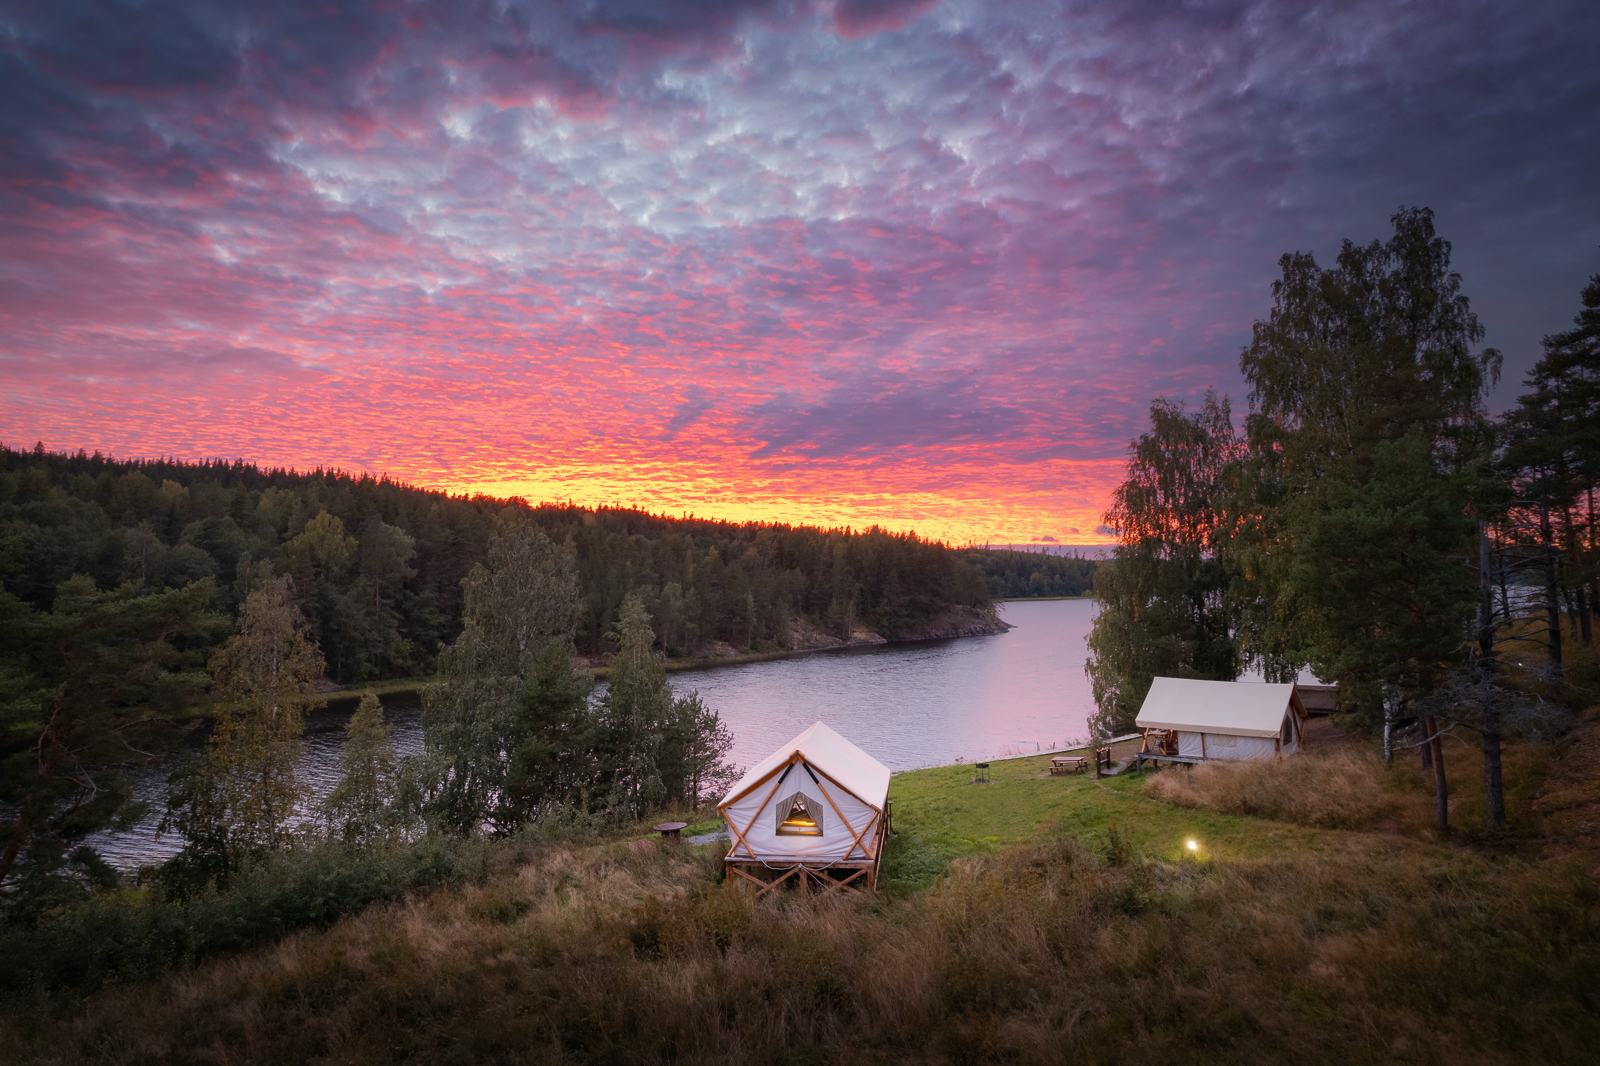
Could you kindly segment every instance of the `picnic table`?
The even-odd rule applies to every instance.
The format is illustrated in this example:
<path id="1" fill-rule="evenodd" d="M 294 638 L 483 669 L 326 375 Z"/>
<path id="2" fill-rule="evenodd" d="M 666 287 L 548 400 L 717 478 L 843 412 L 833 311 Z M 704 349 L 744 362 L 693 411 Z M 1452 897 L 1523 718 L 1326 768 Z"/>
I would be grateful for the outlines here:
<path id="1" fill-rule="evenodd" d="M 1084 757 L 1070 756 L 1056 756 L 1051 759 L 1050 774 L 1055 775 L 1062 775 L 1070 773 L 1083 773 L 1087 766 L 1087 761 Z"/>

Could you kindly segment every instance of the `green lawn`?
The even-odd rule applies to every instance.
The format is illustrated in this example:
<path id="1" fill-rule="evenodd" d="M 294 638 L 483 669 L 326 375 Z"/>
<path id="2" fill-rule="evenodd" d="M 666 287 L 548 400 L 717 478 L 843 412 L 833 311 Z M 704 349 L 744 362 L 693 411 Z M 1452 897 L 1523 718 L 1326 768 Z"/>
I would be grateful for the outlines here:
<path id="1" fill-rule="evenodd" d="M 1286 847 L 1319 851 L 1326 831 L 1178 807 L 1144 797 L 1141 785 L 1150 773 L 1096 779 L 1090 774 L 1049 777 L 1049 754 L 989 763 L 989 783 L 973 783 L 974 769 L 970 764 L 905 772 L 893 775 L 889 788 L 895 833 L 885 857 L 889 882 L 901 893 L 925 888 L 943 872 L 951 859 L 1026 839 L 1051 823 L 1096 847 L 1110 847 L 1114 831 L 1138 854 L 1177 860 L 1187 855 L 1186 841 L 1195 839 L 1200 860 L 1261 858 Z"/>

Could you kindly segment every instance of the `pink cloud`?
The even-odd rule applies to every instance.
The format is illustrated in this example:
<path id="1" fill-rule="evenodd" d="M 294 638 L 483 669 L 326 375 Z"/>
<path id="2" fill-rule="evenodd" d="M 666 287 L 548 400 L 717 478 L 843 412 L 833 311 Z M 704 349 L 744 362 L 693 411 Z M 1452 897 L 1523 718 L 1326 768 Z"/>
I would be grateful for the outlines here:
<path id="1" fill-rule="evenodd" d="M 1018 542 L 1094 527 L 1151 397 L 1239 387 L 1235 363 L 1282 251 L 1378 236 L 1397 202 L 1431 202 L 1468 269 L 1468 290 L 1494 329 L 1497 307 L 1528 344 L 1563 323 L 1599 233 L 1585 209 L 1598 139 L 1580 137 L 1595 78 L 1575 25 L 1558 49 L 1482 4 L 1438 23 L 1382 5 L 1229 7 L 708 3 L 522 3 L 344 9 L 289 4 L 249 17 L 226 5 L 160 4 L 112 18 L 95 5 L 55 5 L 13 18 L 0 45 L 0 89 L 14 105 L 0 135 L 0 439 L 139 454 L 240 455 L 265 462 L 356 467 L 460 489 L 484 486 L 735 512 L 919 526 L 924 532 Z M 1452 58 L 1486 39 L 1498 42 L 1480 86 Z M 1468 133 L 1444 135 L 1452 108 L 1477 115 Z M 1535 178 L 1501 156 L 1550 160 Z"/>

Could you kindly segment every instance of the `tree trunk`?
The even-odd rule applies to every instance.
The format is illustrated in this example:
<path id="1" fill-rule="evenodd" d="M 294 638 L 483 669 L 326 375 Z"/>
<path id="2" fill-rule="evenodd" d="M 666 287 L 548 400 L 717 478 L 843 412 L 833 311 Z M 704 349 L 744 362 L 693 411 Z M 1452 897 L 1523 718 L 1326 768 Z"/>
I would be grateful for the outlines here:
<path id="1" fill-rule="evenodd" d="M 1587 647 L 1592 645 L 1592 633 L 1590 611 L 1586 587 L 1582 585 L 1578 585 L 1575 590 L 1575 614 L 1581 636 L 1582 643 Z"/>
<path id="2" fill-rule="evenodd" d="M 1491 547 L 1483 522 L 1479 523 L 1480 606 L 1478 645 L 1478 668 L 1482 672 L 1485 691 L 1482 740 L 1483 746 L 1485 783 L 1489 820 L 1494 831 L 1504 831 L 1505 823 L 1501 753 L 1501 723 L 1494 683 L 1495 674 L 1493 600 L 1493 587 L 1490 573 Z"/>
<path id="3" fill-rule="evenodd" d="M 1493 586 L 1491 574 L 1491 546 L 1484 521 L 1479 521 L 1479 606 L 1478 655 L 1481 663 L 1489 667 L 1494 661 L 1494 617 Z"/>
<path id="4" fill-rule="evenodd" d="M 1395 712 L 1387 699 L 1384 704 L 1383 746 L 1384 760 L 1387 766 L 1392 767 L 1394 758 L 1393 733 Z"/>
<path id="5" fill-rule="evenodd" d="M 1501 758 L 1501 718 L 1496 694 L 1491 691 L 1484 705 L 1482 738 L 1484 758 L 1486 800 L 1490 825 L 1495 832 L 1504 832 L 1506 824 Z"/>
<path id="6" fill-rule="evenodd" d="M 1553 683 L 1558 689 L 1564 684 L 1559 593 L 1557 579 L 1556 556 L 1548 507 L 1541 507 L 1541 537 L 1543 549 L 1542 554 L 1545 582 L 1545 601 L 1549 634 L 1548 651 Z"/>
<path id="7" fill-rule="evenodd" d="M 1448 788 L 1444 764 L 1441 738 L 1438 734 L 1436 720 L 1430 715 L 1424 718 L 1424 727 L 1429 738 L 1436 788 L 1436 820 L 1439 830 L 1446 835 L 1449 831 L 1448 816 Z"/>
<path id="8" fill-rule="evenodd" d="M 29 832 L 31 819 L 28 808 L 25 804 L 18 813 L 17 818 L 13 825 L 12 838 L 3 855 L 0 855 L 0 885 L 4 884 L 11 871 Z"/>

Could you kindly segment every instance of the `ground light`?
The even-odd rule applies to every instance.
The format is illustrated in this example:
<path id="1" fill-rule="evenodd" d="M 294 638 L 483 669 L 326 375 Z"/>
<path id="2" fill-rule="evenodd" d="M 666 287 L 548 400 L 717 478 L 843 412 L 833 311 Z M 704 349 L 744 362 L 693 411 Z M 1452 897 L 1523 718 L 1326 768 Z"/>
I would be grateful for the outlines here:
<path id="1" fill-rule="evenodd" d="M 1186 841 L 1187 850 L 1192 853 L 1199 851 L 1199 845 L 1196 839 L 1190 838 Z"/>

